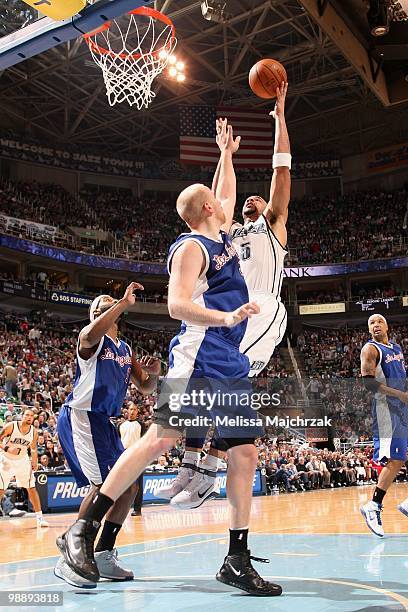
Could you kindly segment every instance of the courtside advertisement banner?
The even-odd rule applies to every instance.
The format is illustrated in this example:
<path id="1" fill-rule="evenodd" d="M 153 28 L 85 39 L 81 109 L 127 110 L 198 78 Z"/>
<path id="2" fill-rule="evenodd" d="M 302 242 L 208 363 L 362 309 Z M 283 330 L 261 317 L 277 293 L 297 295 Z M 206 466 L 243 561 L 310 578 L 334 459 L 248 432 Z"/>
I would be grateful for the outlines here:
<path id="1" fill-rule="evenodd" d="M 71 473 L 62 474 L 51 472 L 37 472 L 36 478 L 44 509 L 46 508 L 51 511 L 56 511 L 70 509 L 77 509 L 89 491 L 89 486 L 78 487 Z M 153 472 L 151 473 L 145 473 L 143 479 L 143 503 L 163 502 L 168 504 L 168 500 L 154 496 L 155 492 L 166 486 L 177 476 L 177 472 L 168 472 L 158 473 Z M 254 477 L 253 486 L 253 495 L 259 495 L 265 493 L 264 481 L 262 477 L 261 470 L 257 470 Z M 217 478 L 217 486 L 220 490 L 220 498 L 226 498 L 226 485 L 227 471 L 219 471 Z"/>

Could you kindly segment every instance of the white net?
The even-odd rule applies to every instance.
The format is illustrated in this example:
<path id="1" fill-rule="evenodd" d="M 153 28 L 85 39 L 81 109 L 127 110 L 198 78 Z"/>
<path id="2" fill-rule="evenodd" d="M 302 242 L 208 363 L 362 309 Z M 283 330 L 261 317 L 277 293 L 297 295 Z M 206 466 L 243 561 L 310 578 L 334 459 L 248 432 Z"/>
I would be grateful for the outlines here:
<path id="1" fill-rule="evenodd" d="M 136 105 L 139 110 L 148 107 L 156 95 L 152 89 L 153 81 L 166 67 L 177 43 L 174 27 L 171 22 L 162 15 L 163 20 L 155 16 L 142 13 L 136 11 L 123 16 L 120 23 L 116 19 L 84 37 L 90 49 L 94 61 L 102 69 L 108 101 L 111 106 L 127 101 L 130 106 Z"/>

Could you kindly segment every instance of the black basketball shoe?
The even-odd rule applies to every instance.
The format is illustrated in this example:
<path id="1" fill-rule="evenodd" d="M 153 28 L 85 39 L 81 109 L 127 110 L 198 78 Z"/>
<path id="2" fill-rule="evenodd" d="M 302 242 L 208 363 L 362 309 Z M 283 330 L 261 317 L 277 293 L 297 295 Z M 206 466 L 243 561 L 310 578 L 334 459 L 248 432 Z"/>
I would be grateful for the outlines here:
<path id="1" fill-rule="evenodd" d="M 256 596 L 279 596 L 282 592 L 282 586 L 264 580 L 252 566 L 251 560 L 260 562 L 269 563 L 269 559 L 264 559 L 251 556 L 249 550 L 241 554 L 225 556 L 223 565 L 217 574 L 216 579 L 221 582 L 228 585 L 245 591 Z"/>
<path id="2" fill-rule="evenodd" d="M 57 545 L 69 567 L 75 572 L 84 578 L 93 582 L 97 582 L 100 577 L 99 572 L 94 557 L 94 544 L 100 525 L 97 521 L 81 519 L 75 522 L 63 535 L 57 538 Z"/>

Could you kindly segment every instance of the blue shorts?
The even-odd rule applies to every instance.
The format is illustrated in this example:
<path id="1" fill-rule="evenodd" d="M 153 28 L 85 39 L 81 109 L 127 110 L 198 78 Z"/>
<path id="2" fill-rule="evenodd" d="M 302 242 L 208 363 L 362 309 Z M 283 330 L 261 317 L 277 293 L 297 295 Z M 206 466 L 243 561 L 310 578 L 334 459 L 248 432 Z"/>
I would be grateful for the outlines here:
<path id="1" fill-rule="evenodd" d="M 57 423 L 58 437 L 69 467 L 79 487 L 90 484 L 101 485 L 124 450 L 119 433 L 107 415 L 83 410 L 72 409 L 67 406 L 63 406 L 60 411 Z"/>
<path id="2" fill-rule="evenodd" d="M 392 400 L 383 397 L 373 400 L 372 406 L 373 422 L 374 461 L 385 464 L 388 459 L 400 460 L 405 462 L 407 458 L 408 442 L 408 409 L 399 403 L 393 404 Z"/>
<path id="3" fill-rule="evenodd" d="M 216 436 L 222 438 L 235 438 L 252 440 L 264 434 L 264 429 L 259 415 L 251 406 L 252 385 L 248 378 L 250 366 L 248 357 L 240 352 L 239 348 L 214 332 L 187 331 L 174 338 L 170 346 L 169 371 L 162 386 L 154 416 L 154 420 L 165 428 L 175 429 L 181 432 L 188 428 L 190 437 L 202 437 L 213 423 L 216 429 Z M 186 399 L 177 410 L 178 399 L 184 396 Z M 189 420 L 201 418 L 199 424 Z M 200 394 L 198 402 L 192 401 Z M 210 396 L 212 401 L 207 401 Z"/>

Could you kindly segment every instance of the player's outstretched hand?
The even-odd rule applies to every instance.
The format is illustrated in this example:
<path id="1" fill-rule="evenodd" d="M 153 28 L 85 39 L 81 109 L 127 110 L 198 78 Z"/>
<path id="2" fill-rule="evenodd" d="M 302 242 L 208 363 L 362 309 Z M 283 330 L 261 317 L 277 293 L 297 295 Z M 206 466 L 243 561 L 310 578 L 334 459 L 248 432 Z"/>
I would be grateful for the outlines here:
<path id="1" fill-rule="evenodd" d="M 269 114 L 275 119 L 280 117 L 284 117 L 286 97 L 288 89 L 288 83 L 283 81 L 282 80 L 281 86 L 277 88 L 276 93 L 276 102 L 274 110 Z"/>
<path id="2" fill-rule="evenodd" d="M 132 282 L 127 288 L 124 294 L 123 298 L 124 302 L 128 304 L 130 306 L 135 304 L 135 298 L 134 291 L 137 290 L 144 290 L 144 288 L 142 284 L 136 282 Z"/>
<path id="3" fill-rule="evenodd" d="M 245 304 L 239 308 L 232 312 L 226 313 L 224 326 L 229 327 L 233 327 L 237 325 L 246 319 L 251 317 L 259 313 L 260 309 L 259 305 L 255 302 L 251 302 Z"/>
<path id="4" fill-rule="evenodd" d="M 226 150 L 230 150 L 232 154 L 236 153 L 238 151 L 241 139 L 241 137 L 234 138 L 232 126 L 228 124 L 227 119 L 217 119 L 216 124 L 216 129 L 217 133 L 216 140 L 218 146 L 221 152 Z"/>
<path id="5" fill-rule="evenodd" d="M 233 130 L 232 126 L 228 125 L 228 148 L 231 152 L 233 154 L 237 152 L 239 148 L 241 140 L 241 136 L 237 136 L 234 140 Z"/>
<path id="6" fill-rule="evenodd" d="M 226 118 L 224 119 L 218 118 L 216 121 L 216 142 L 221 152 L 227 149 L 228 143 L 228 123 Z"/>
<path id="7" fill-rule="evenodd" d="M 141 367 L 147 373 L 155 376 L 159 376 L 161 372 L 161 364 L 160 359 L 153 357 L 145 355 L 146 356 L 142 356 L 140 360 L 138 360 Z"/>

